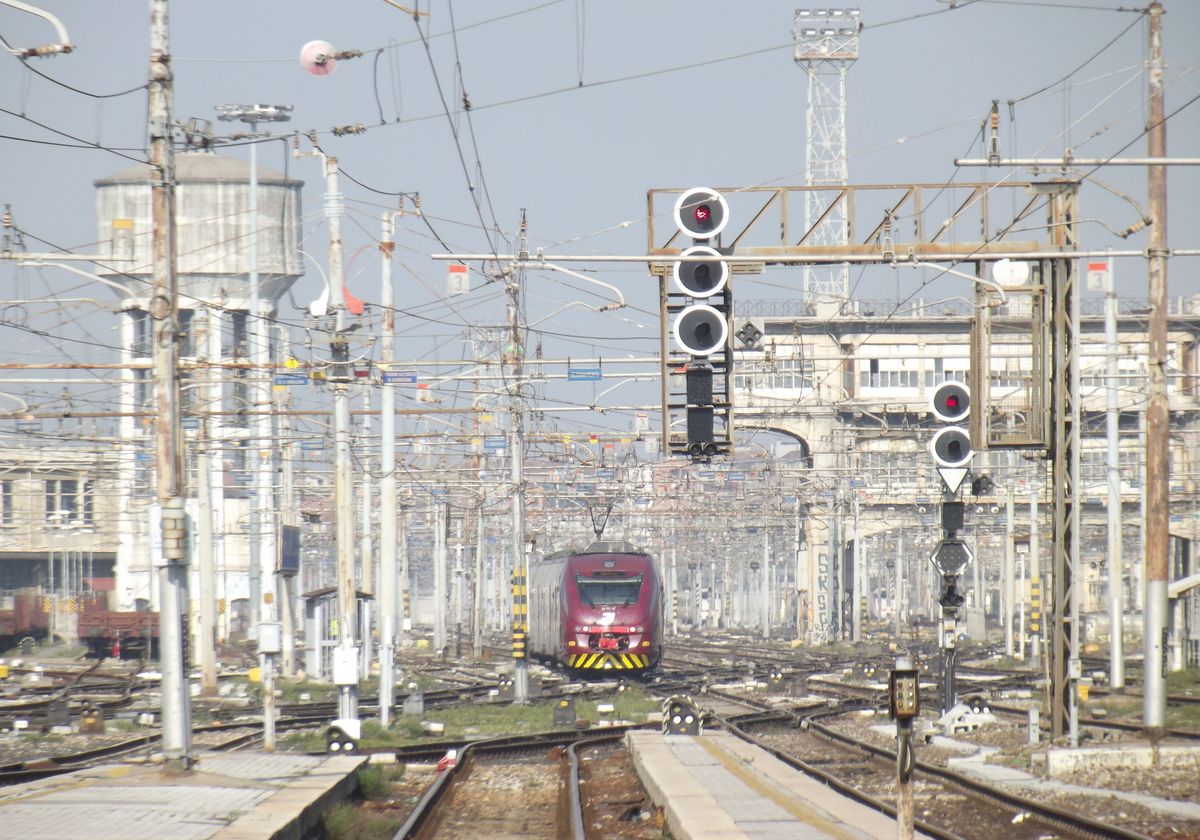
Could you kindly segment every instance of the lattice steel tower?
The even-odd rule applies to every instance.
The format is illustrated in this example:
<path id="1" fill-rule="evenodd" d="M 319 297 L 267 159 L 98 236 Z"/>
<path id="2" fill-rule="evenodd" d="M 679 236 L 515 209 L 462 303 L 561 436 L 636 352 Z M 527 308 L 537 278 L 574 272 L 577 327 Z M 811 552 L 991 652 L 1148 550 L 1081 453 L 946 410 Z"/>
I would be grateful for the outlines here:
<path id="1" fill-rule="evenodd" d="M 795 62 L 805 68 L 807 83 L 805 185 L 843 187 L 848 181 L 846 130 L 846 71 L 859 56 L 859 35 L 861 28 L 861 11 L 855 8 L 796 9 L 794 23 Z M 807 191 L 805 205 L 805 245 L 847 245 L 847 208 L 837 189 Z M 814 309 L 820 302 L 831 302 L 840 306 L 848 296 L 848 265 L 806 267 L 804 276 L 805 300 Z"/>

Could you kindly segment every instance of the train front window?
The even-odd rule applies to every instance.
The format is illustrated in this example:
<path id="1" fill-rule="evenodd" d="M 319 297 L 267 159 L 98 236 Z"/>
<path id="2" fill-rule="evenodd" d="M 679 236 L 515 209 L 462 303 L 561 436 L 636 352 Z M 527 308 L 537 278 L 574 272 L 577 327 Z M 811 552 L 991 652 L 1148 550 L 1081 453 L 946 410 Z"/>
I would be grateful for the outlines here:
<path id="1" fill-rule="evenodd" d="M 581 602 L 590 606 L 628 605 L 635 602 L 638 598 L 642 583 L 642 574 L 631 577 L 593 577 L 575 576 Z"/>

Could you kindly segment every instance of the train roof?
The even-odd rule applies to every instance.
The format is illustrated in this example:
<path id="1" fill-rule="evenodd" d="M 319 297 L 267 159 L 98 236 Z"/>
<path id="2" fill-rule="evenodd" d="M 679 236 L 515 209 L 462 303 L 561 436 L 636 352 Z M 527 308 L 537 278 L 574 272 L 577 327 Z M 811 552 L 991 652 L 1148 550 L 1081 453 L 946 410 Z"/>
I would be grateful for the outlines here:
<path id="1" fill-rule="evenodd" d="M 650 552 L 631 543 L 613 540 L 594 541 L 583 549 L 576 548 L 562 549 L 545 555 L 534 561 L 541 563 L 551 563 L 563 561 L 573 557 L 610 554 L 629 555 L 651 557 Z"/>
<path id="2" fill-rule="evenodd" d="M 638 547 L 631 543 L 619 541 L 610 541 L 600 540 L 590 544 L 582 550 L 573 553 L 578 554 L 635 554 L 648 555 L 647 551 Z"/>

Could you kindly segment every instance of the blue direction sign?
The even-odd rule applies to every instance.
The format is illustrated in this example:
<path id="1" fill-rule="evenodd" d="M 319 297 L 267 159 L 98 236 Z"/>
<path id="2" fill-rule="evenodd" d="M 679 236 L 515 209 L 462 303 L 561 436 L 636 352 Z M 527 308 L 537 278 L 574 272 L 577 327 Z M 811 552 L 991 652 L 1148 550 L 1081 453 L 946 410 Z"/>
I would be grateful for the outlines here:
<path id="1" fill-rule="evenodd" d="M 577 492 L 587 495 L 595 493 L 596 487 L 595 483 L 577 483 L 576 488 Z"/>
<path id="2" fill-rule="evenodd" d="M 746 472 L 729 472 L 727 475 L 727 481 L 745 481 L 746 477 Z"/>
<path id="3" fill-rule="evenodd" d="M 616 472 L 615 468 L 599 468 L 595 470 L 595 477 L 598 479 L 616 479 Z"/>
<path id="4" fill-rule="evenodd" d="M 290 373 L 282 374 L 276 373 L 273 380 L 274 385 L 287 386 L 308 384 L 309 378 L 307 373 Z"/>
<path id="5" fill-rule="evenodd" d="M 181 418 L 181 428 L 188 430 L 195 430 L 199 428 L 200 422 L 198 417 L 190 416 L 192 417 L 185 417 Z"/>
<path id="6" fill-rule="evenodd" d="M 567 381 L 598 381 L 602 379 L 602 369 L 598 367 L 580 368 L 569 367 L 567 371 Z"/>
<path id="7" fill-rule="evenodd" d="M 501 450 L 506 448 L 506 439 L 502 436 L 486 436 L 483 441 L 483 448 L 486 450 Z"/>
<path id="8" fill-rule="evenodd" d="M 27 432 L 36 432 L 41 430 L 41 420 L 20 420 L 16 423 L 18 431 Z"/>
<path id="9" fill-rule="evenodd" d="M 413 370 L 405 370 L 395 371 L 389 370 L 382 373 L 382 380 L 383 384 L 415 384 L 417 381 L 417 372 Z"/>
<path id="10" fill-rule="evenodd" d="M 320 451 L 324 449 L 324 442 L 319 440 L 305 440 L 300 442 L 300 449 L 303 451 Z"/>
<path id="11" fill-rule="evenodd" d="M 716 478 L 716 472 L 711 470 L 705 471 L 701 470 L 698 474 L 700 479 L 705 480 L 712 480 Z"/>

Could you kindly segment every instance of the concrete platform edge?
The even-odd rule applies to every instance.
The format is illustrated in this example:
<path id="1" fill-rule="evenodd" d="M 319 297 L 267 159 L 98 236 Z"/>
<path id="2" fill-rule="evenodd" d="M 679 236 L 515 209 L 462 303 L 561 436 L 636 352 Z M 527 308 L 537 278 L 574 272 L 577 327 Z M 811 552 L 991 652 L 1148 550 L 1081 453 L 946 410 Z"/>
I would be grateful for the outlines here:
<path id="1" fill-rule="evenodd" d="M 686 780 L 676 778 L 671 781 L 677 788 L 672 796 L 668 797 L 654 770 L 655 750 L 666 751 L 670 749 L 663 744 L 661 733 L 648 730 L 628 730 L 624 739 L 640 778 L 655 805 L 663 808 L 668 828 L 675 840 L 700 840 L 704 838 L 722 837 L 726 840 L 749 840 L 749 836 L 733 822 L 712 796 L 690 777 Z"/>
<path id="2" fill-rule="evenodd" d="M 335 756 L 327 759 L 308 773 L 288 784 L 257 805 L 254 809 L 239 816 L 236 820 L 213 835 L 212 840 L 301 840 L 320 822 L 325 811 L 352 795 L 358 784 L 356 772 L 369 761 L 366 756 Z"/>

